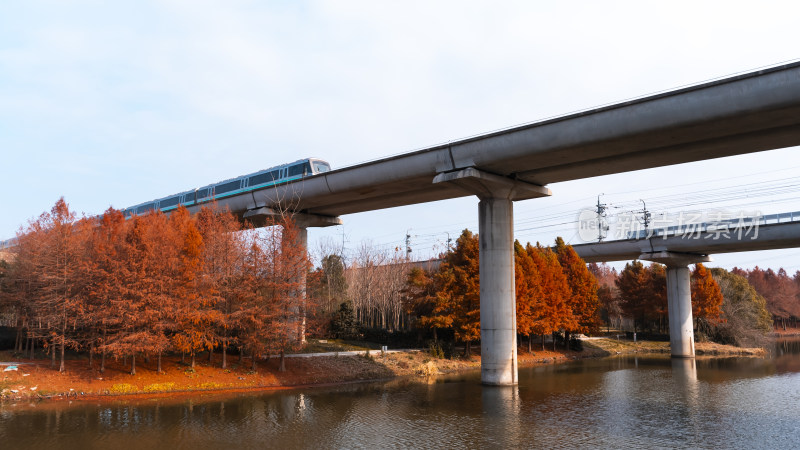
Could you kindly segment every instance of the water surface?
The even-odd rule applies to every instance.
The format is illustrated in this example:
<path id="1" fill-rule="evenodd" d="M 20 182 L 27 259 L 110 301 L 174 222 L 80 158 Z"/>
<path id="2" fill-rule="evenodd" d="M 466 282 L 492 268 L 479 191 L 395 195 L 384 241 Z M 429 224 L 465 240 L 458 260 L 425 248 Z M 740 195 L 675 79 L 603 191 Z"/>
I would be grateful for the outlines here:
<path id="1" fill-rule="evenodd" d="M 800 341 L 786 341 L 773 358 L 682 359 L 621 357 L 578 361 L 560 365 L 521 369 L 519 387 L 481 387 L 478 373 L 442 378 L 430 384 L 404 380 L 270 393 L 204 396 L 191 399 L 163 399 L 133 402 L 18 405 L 0 406 L 0 448 L 163 448 L 176 449 L 235 448 L 520 448 L 543 447 L 592 448 L 596 447 L 661 448 L 796 448 L 800 442 Z"/>

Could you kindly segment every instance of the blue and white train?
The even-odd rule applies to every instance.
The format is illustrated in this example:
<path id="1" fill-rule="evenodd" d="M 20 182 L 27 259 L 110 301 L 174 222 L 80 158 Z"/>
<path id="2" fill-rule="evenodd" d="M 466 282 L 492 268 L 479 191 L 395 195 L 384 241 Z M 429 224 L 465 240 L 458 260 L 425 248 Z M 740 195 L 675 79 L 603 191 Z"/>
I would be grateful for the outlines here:
<path id="1" fill-rule="evenodd" d="M 198 205 L 255 190 L 327 172 L 331 170 L 328 162 L 315 158 L 308 158 L 277 166 L 205 186 L 125 208 L 123 212 L 127 218 L 135 214 L 140 215 L 152 210 L 160 210 L 164 212 L 172 211 L 180 205 L 187 207 Z"/>

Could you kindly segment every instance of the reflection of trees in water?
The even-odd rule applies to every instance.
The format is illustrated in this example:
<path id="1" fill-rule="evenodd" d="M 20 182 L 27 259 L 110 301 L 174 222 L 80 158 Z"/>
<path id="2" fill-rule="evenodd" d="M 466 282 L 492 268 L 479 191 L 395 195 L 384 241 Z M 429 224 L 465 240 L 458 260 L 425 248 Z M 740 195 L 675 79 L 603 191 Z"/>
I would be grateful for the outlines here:
<path id="1" fill-rule="evenodd" d="M 438 379 L 430 385 L 405 379 L 384 383 L 356 384 L 334 388 L 179 399 L 130 401 L 120 398 L 119 403 L 99 405 L 44 403 L 32 408 L 0 406 L 0 448 L 167 448 L 272 447 L 276 448 L 431 447 L 475 448 L 536 447 L 600 447 L 695 446 L 700 443 L 777 444 L 780 436 L 796 436 L 796 419 L 785 413 L 796 386 L 797 376 L 774 376 L 782 361 L 800 361 L 798 355 L 785 354 L 774 359 L 738 358 L 688 360 L 627 357 L 580 361 L 570 364 L 521 369 L 519 387 L 483 387 L 477 373 Z M 786 343 L 786 352 L 798 344 Z"/>

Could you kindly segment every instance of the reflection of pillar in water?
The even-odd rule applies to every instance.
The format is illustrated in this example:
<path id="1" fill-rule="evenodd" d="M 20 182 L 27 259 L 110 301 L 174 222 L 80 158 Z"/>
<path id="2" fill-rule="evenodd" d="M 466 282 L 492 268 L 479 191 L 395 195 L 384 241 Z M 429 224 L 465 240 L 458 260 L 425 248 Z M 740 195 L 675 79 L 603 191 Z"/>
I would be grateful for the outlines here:
<path id="1" fill-rule="evenodd" d="M 695 359 L 671 358 L 672 372 L 672 376 L 676 387 L 677 393 L 682 396 L 687 406 L 693 409 L 699 404 L 699 388 L 698 384 L 696 363 Z"/>
<path id="2" fill-rule="evenodd" d="M 518 386 L 484 386 L 481 393 L 484 421 L 484 432 L 483 437 L 487 440 L 482 447 L 491 446 L 509 447 L 519 443 L 521 438 L 520 425 L 520 403 Z"/>
<path id="3" fill-rule="evenodd" d="M 290 421 L 294 419 L 297 412 L 298 396 L 289 394 L 290 395 L 282 395 L 280 400 L 281 408 L 281 412 L 284 418 Z"/>

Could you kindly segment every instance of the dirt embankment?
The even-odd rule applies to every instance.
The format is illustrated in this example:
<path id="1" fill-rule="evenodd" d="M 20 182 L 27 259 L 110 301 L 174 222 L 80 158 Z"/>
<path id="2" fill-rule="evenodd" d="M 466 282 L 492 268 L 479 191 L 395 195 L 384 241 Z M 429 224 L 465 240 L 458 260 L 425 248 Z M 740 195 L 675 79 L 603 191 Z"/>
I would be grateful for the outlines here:
<path id="1" fill-rule="evenodd" d="M 610 338 L 584 340 L 584 347 L 592 350 L 603 352 L 609 355 L 630 354 L 670 354 L 670 346 L 669 342 L 664 342 L 644 341 L 634 342 L 626 340 L 618 340 Z M 696 342 L 695 347 L 696 355 L 701 356 L 764 356 L 768 353 L 763 348 L 743 348 L 709 342 Z"/>
<path id="2" fill-rule="evenodd" d="M 800 328 L 789 327 L 785 329 L 781 328 L 776 328 L 770 335 L 771 337 L 780 339 L 781 338 L 791 338 L 800 337 Z"/>
<path id="3" fill-rule="evenodd" d="M 280 389 L 304 386 L 315 386 L 384 379 L 402 376 L 427 376 L 480 369 L 480 355 L 474 355 L 470 358 L 438 359 L 423 351 L 383 353 L 373 350 L 369 355 L 349 356 L 329 356 L 286 359 L 286 371 L 280 373 L 277 358 L 259 362 L 257 370 L 252 372 L 249 359 L 239 362 L 237 357 L 230 358 L 227 369 L 220 368 L 219 354 L 211 364 L 206 359 L 197 361 L 194 369 L 177 357 L 164 358 L 161 373 L 156 372 L 156 363 L 153 359 L 147 362 L 137 361 L 137 375 L 130 375 L 128 366 L 121 360 L 107 362 L 106 372 L 100 373 L 96 368 L 89 368 L 87 359 L 67 360 L 65 373 L 49 368 L 49 360 L 30 360 L 14 358 L 8 352 L 0 352 L 0 361 L 17 361 L 17 370 L 1 371 L 6 366 L 0 366 L 0 398 L 6 401 L 35 400 L 94 400 L 121 395 L 129 395 L 151 397 L 189 395 L 199 391 Z M 669 353 L 669 343 L 616 341 L 612 339 L 596 339 L 584 342 L 584 350 L 580 352 L 535 348 L 532 354 L 521 348 L 518 355 L 519 366 L 524 367 L 563 362 L 567 360 L 630 353 Z M 765 353 L 760 349 L 743 349 L 706 343 L 697 343 L 697 355 L 747 355 L 760 356 Z"/>

